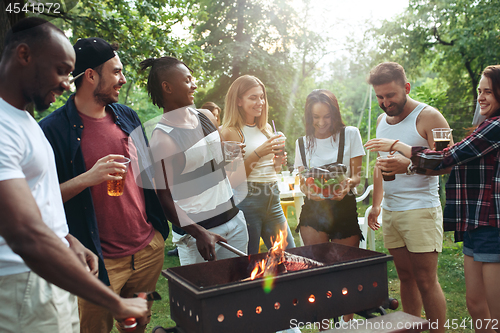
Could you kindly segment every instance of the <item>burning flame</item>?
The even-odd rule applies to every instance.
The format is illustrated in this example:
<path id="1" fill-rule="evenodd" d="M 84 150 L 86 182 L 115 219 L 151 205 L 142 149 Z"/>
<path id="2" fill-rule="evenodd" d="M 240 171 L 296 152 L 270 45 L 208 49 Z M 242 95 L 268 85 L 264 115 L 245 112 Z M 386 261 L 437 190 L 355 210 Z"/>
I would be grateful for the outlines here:
<path id="1" fill-rule="evenodd" d="M 286 240 L 286 236 L 284 234 L 281 230 L 275 241 L 271 240 L 274 244 L 268 252 L 268 256 L 267 260 L 264 259 L 256 264 L 254 268 L 251 273 L 250 278 L 252 280 L 268 275 L 268 272 L 272 275 L 277 265 L 283 262 L 281 258 L 285 249 L 288 244 Z"/>
<path id="2" fill-rule="evenodd" d="M 258 262 L 254 268 L 251 273 L 251 280 L 253 280 L 260 274 L 258 273 L 263 273 L 265 268 L 265 261 L 264 259 L 260 262 Z"/>
<path id="3" fill-rule="evenodd" d="M 282 230 L 280 230 L 280 232 L 275 241 L 274 242 L 273 246 L 269 251 L 272 256 L 275 253 L 281 255 L 281 254 L 285 249 L 288 244 Z"/>

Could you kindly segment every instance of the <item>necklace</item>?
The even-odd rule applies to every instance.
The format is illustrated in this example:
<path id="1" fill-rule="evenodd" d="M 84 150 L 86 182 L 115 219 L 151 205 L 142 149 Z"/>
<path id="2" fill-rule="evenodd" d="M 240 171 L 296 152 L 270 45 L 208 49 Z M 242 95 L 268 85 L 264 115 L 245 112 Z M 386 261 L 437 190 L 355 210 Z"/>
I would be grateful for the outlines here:
<path id="1" fill-rule="evenodd" d="M 253 124 L 246 123 L 247 126 L 255 126 L 256 125 L 255 121 Z"/>

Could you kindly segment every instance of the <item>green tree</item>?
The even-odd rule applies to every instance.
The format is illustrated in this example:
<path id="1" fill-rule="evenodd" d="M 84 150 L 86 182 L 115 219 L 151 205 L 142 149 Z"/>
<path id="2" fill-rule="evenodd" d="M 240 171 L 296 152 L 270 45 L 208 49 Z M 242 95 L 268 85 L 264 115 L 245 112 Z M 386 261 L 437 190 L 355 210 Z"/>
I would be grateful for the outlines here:
<path id="1" fill-rule="evenodd" d="M 188 0 L 81 0 L 72 10 L 58 14 L 53 14 L 47 17 L 54 19 L 53 22 L 69 34 L 70 42 L 75 43 L 78 38 L 100 37 L 111 43 L 119 44 L 118 54 L 124 66 L 124 73 L 128 82 L 122 89 L 120 96 L 120 102 L 126 104 L 134 102 L 146 110 L 136 110 L 140 114 L 149 114 L 153 111 L 144 103 L 139 103 L 136 97 L 129 96 L 134 92 L 150 100 L 143 93 L 146 73 L 140 72 L 139 63 L 146 58 L 168 55 L 174 56 L 182 60 L 192 68 L 199 72 L 203 70 L 204 54 L 198 46 L 181 39 L 172 34 L 172 26 L 181 22 L 193 6 L 193 2 Z M 66 92 L 61 101 L 55 104 L 46 112 L 35 117 L 41 118 L 59 106 L 70 95 Z M 137 85 L 142 91 L 138 92 Z"/>
<path id="2" fill-rule="evenodd" d="M 307 20 L 313 19 L 309 12 L 310 1 L 294 2 L 283 0 L 268 1 L 262 0 L 239 0 L 232 2 L 220 0 L 200 0 L 192 14 L 192 35 L 198 45 L 209 57 L 205 65 L 206 77 L 201 78 L 200 85 L 207 87 L 196 96 L 196 105 L 209 100 L 223 106 L 225 95 L 231 83 L 238 77 L 245 74 L 256 75 L 266 86 L 270 108 L 269 119 L 274 121 L 277 128 L 288 136 L 286 148 L 289 153 L 293 151 L 296 137 L 304 133 L 302 123 L 303 107 L 305 99 L 304 89 L 308 86 L 317 69 L 317 62 L 327 53 L 324 47 L 326 40 L 308 29 Z M 289 155 L 289 164 L 293 163 L 293 155 Z"/>
<path id="3" fill-rule="evenodd" d="M 399 62 L 406 68 L 418 69 L 434 72 L 449 85 L 448 93 L 450 101 L 457 102 L 465 97 L 465 101 L 471 102 L 477 98 L 477 87 L 482 70 L 488 65 L 500 63 L 500 22 L 496 13 L 500 12 L 500 1 L 496 0 L 410 0 L 407 11 L 394 21 L 385 22 L 381 28 L 374 30 L 381 53 L 381 59 L 391 59 Z"/>

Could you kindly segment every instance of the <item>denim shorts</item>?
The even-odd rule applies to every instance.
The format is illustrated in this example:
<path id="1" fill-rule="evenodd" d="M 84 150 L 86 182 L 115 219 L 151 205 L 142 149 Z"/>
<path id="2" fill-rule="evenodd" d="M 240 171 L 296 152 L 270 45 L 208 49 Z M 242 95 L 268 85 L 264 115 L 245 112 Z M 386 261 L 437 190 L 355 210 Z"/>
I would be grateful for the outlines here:
<path id="1" fill-rule="evenodd" d="M 318 201 L 310 200 L 306 198 L 302 210 L 300 217 L 300 222 L 296 230 L 299 231 L 301 226 L 309 226 L 318 231 L 327 233 L 330 239 L 344 239 L 355 235 L 359 236 L 361 241 L 364 240 L 361 230 L 358 223 L 358 217 L 356 201 L 353 194 L 349 192 L 341 201 L 329 200 Z"/>
<path id="2" fill-rule="evenodd" d="M 294 239 L 286 220 L 280 202 L 280 194 L 277 182 L 247 182 L 248 192 L 244 200 L 240 202 L 237 206 L 245 215 L 249 237 L 248 250 L 248 254 L 254 254 L 258 253 L 259 249 L 260 238 L 262 238 L 267 248 L 272 247 L 271 239 L 276 239 L 281 229 L 287 237 L 287 249 L 295 247 Z"/>
<path id="3" fill-rule="evenodd" d="M 484 226 L 464 233 L 463 248 L 463 254 L 474 258 L 474 261 L 483 262 L 496 263 L 500 262 L 500 229 L 496 227 Z"/>

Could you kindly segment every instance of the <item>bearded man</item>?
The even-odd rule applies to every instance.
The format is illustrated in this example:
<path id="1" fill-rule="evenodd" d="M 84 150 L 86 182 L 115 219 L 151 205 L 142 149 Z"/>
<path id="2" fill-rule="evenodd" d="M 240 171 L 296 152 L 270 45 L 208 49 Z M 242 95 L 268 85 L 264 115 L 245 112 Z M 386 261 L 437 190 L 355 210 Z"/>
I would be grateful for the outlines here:
<path id="1" fill-rule="evenodd" d="M 402 305 L 405 312 L 420 317 L 423 305 L 427 318 L 433 323 L 437 322 L 439 327 L 430 332 L 443 332 L 446 312 L 446 301 L 438 280 L 437 271 L 438 253 L 442 252 L 443 232 L 443 220 L 438 188 L 438 176 L 415 174 L 409 159 L 396 152 L 388 158 L 378 162 L 374 172 L 373 206 L 368 218 L 368 224 L 374 231 L 381 227 L 377 221 L 383 198 L 382 221 L 385 246 L 393 256 L 400 283 Z M 373 86 L 380 108 L 385 112 L 378 117 L 376 134 L 377 138 L 385 138 L 396 139 L 411 146 L 419 146 L 434 147 L 432 128 L 449 128 L 448 123 L 439 111 L 432 107 L 414 100 L 408 96 L 411 88 L 402 66 L 392 61 L 376 65 L 370 72 L 368 82 Z M 382 176 L 395 176 L 394 180 L 388 181 L 382 180 Z M 387 153 L 380 153 L 383 157 L 387 157 Z"/>
<path id="2" fill-rule="evenodd" d="M 125 178 L 125 166 L 116 161 L 125 157 L 138 163 L 138 149 L 128 137 L 141 124 L 135 111 L 128 107 L 117 103 L 121 87 L 126 83 L 121 62 L 114 47 L 102 39 L 93 37 L 78 40 L 73 47 L 76 54 L 75 68 L 72 74 L 75 80 L 76 93 L 70 96 L 65 105 L 52 113 L 39 123 L 54 150 L 60 186 L 70 233 L 99 257 L 99 279 L 108 285 L 117 294 L 127 297 L 133 297 L 134 293 L 154 291 L 164 260 L 164 240 L 168 235 L 169 228 L 157 197 L 153 190 L 140 187 L 137 180 L 142 176 L 134 174 L 135 168 L 129 167 Z M 113 326 L 113 318 L 108 310 L 79 297 L 78 301 L 82 333 L 109 333 Z M 107 181 L 123 179 L 125 180 L 123 194 L 119 196 L 109 196 L 107 190 Z M 139 325 L 134 332 L 144 332 L 146 325 Z M 118 329 L 123 332 L 125 328 L 117 322 Z"/>

